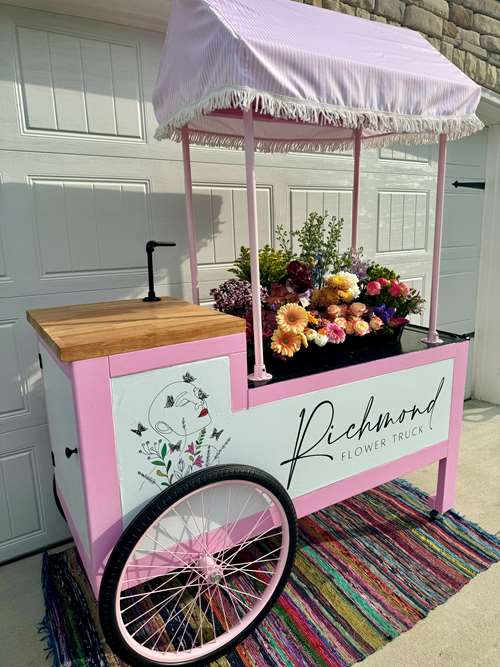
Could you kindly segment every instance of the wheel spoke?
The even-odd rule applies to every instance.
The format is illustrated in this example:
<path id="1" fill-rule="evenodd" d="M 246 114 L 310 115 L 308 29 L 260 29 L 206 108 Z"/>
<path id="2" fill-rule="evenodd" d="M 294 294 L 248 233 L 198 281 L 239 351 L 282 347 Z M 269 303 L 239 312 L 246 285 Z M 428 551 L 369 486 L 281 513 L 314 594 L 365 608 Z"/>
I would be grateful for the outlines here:
<path id="1" fill-rule="evenodd" d="M 261 539 L 267 533 L 262 533 L 262 534 L 252 539 L 247 541 L 238 548 L 236 552 L 231 555 L 227 560 L 223 561 L 226 566 L 231 564 L 234 560 L 237 555 L 245 548 L 249 545 Z M 281 549 L 281 546 L 267 554 L 269 555 L 274 552 Z"/>
<path id="2" fill-rule="evenodd" d="M 125 624 L 125 628 L 138 621 L 146 615 L 151 613 L 155 609 L 154 613 L 150 615 L 143 625 L 142 625 L 131 635 L 134 636 L 160 611 L 167 605 L 170 600 L 182 594 L 177 592 L 165 599 L 161 601 L 138 616 Z M 188 585 L 186 584 L 184 591 Z"/>

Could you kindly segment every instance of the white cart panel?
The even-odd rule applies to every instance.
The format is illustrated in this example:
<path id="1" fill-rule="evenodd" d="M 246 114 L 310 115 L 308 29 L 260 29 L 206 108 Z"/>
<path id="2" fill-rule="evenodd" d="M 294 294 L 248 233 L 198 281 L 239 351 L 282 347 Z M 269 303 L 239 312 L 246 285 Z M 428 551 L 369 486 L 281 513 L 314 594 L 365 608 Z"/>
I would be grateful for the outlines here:
<path id="1" fill-rule="evenodd" d="M 145 503 L 174 481 L 194 470 L 218 463 L 236 463 L 256 466 L 275 476 L 296 497 L 415 452 L 448 439 L 454 362 L 449 359 L 277 401 L 234 413 L 231 408 L 229 358 L 217 358 L 112 379 L 113 407 L 123 514 L 127 524 Z"/>
<path id="2" fill-rule="evenodd" d="M 69 512 L 72 521 L 88 554 L 90 553 L 87 517 L 79 453 L 73 455 L 68 459 L 65 454 L 66 448 L 73 449 L 79 449 L 79 441 L 76 423 L 72 385 L 70 380 L 53 359 L 51 355 L 42 348 L 40 352 L 43 362 L 43 372 L 51 446 L 55 462 L 54 473 L 59 491 Z"/>

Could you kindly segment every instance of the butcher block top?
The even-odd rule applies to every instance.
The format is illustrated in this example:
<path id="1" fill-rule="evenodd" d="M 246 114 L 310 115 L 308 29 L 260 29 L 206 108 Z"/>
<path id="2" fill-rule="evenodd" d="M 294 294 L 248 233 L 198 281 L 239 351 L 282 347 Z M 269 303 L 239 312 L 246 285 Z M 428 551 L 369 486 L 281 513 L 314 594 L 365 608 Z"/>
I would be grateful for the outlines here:
<path id="1" fill-rule="evenodd" d="M 146 303 L 141 300 L 128 300 L 33 310 L 27 312 L 28 321 L 61 361 L 69 362 L 111 355 L 241 333 L 245 331 L 245 321 L 240 318 L 224 314 L 210 308 L 196 305 L 173 298 L 165 297 L 159 302 Z"/>

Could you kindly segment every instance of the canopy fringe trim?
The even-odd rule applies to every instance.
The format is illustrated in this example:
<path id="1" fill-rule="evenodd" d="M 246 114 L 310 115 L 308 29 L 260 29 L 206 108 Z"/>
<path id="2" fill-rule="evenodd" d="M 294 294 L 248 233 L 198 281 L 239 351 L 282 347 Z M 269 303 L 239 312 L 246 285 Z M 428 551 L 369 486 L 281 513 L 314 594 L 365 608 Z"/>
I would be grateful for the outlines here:
<path id="1" fill-rule="evenodd" d="M 367 136 L 363 139 L 365 146 L 378 147 L 395 142 L 414 144 L 437 142 L 439 134 L 444 133 L 452 140 L 466 137 L 483 128 L 483 124 L 475 114 L 464 116 L 432 117 L 394 114 L 389 112 L 350 108 L 272 95 L 243 87 L 222 89 L 191 106 L 184 109 L 159 126 L 155 134 L 158 140 L 164 139 L 181 140 L 181 128 L 192 121 L 216 110 L 231 108 L 247 110 L 255 104 L 256 111 L 274 117 L 323 126 L 334 125 L 352 129 L 365 129 L 382 133 L 374 137 Z M 256 149 L 268 152 L 326 152 L 334 150 L 344 150 L 352 146 L 352 140 L 322 140 L 307 142 L 261 140 L 256 140 Z M 190 134 L 191 143 L 219 148 L 243 148 L 243 138 L 192 130 Z"/>

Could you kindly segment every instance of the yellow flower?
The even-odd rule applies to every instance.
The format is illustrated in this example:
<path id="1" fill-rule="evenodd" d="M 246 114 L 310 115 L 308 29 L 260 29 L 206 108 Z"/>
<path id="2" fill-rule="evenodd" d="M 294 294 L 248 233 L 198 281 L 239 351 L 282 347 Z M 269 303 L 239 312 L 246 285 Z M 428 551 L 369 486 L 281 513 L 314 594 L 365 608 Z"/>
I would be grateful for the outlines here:
<path id="1" fill-rule="evenodd" d="M 359 296 L 360 292 L 357 275 L 345 271 L 341 271 L 326 278 L 326 283 L 327 287 L 336 291 L 338 296 L 337 303 L 339 299 L 348 303 L 352 301 Z"/>
<path id="2" fill-rule="evenodd" d="M 300 349 L 302 341 L 300 333 L 286 332 L 280 328 L 277 328 L 273 333 L 271 341 L 271 349 L 279 354 L 283 356 L 291 357 Z"/>
<path id="3" fill-rule="evenodd" d="M 338 303 L 339 299 L 337 289 L 332 287 L 327 286 L 320 289 L 314 290 L 311 296 L 311 304 L 315 307 L 328 307 L 329 305 Z"/>
<path id="4" fill-rule="evenodd" d="M 370 333 L 370 327 L 369 323 L 364 320 L 360 319 L 357 319 L 354 323 L 353 327 L 355 335 L 359 336 L 363 336 L 369 333 Z"/>
<path id="5" fill-rule="evenodd" d="M 307 313 L 308 321 L 308 323 L 313 325 L 317 325 L 319 322 L 318 318 L 316 318 L 309 310 Z"/>
<path id="6" fill-rule="evenodd" d="M 308 315 L 306 310 L 301 306 L 295 303 L 291 303 L 281 306 L 277 313 L 276 320 L 278 325 L 284 332 L 301 333 L 305 329 L 308 323 Z"/>

